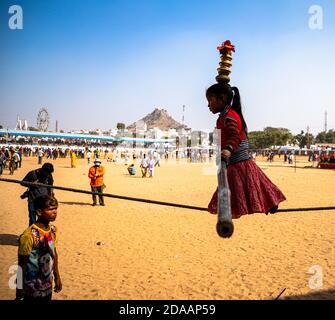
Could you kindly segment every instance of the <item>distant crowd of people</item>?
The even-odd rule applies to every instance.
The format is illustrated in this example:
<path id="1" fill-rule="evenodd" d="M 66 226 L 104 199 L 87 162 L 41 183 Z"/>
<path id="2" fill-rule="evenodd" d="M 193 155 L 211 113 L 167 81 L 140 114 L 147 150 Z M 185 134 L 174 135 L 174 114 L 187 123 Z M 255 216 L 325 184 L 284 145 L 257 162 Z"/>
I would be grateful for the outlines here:
<path id="1" fill-rule="evenodd" d="M 267 159 L 268 162 L 273 162 L 275 158 L 273 157 L 278 156 L 280 159 L 283 155 L 284 163 L 293 164 L 296 158 L 296 157 L 295 153 L 293 151 L 289 151 L 282 154 L 282 153 L 274 151 L 270 150 L 272 151 L 263 151 L 259 153 L 255 151 L 250 153 L 250 157 L 254 160 L 256 160 L 256 157 L 260 154 Z M 308 155 L 308 162 L 325 163 L 335 164 L 335 151 L 317 152 L 313 151 L 315 152 L 309 152 Z"/>
<path id="2" fill-rule="evenodd" d="M 23 155 L 22 148 L 17 148 L 11 147 L 7 148 L 3 146 L 0 151 L 0 175 L 2 175 L 5 168 L 9 170 L 10 175 L 13 175 L 16 170 L 20 168 L 21 168 Z"/>
<path id="3" fill-rule="evenodd" d="M 324 163 L 335 164 L 335 153 L 331 153 L 333 154 L 321 154 L 319 157 L 319 163 Z"/>
<path id="4" fill-rule="evenodd" d="M 251 152 L 250 156 L 255 162 L 258 155 L 261 154 L 263 158 L 266 158 L 267 162 L 273 163 L 275 156 L 278 156 L 279 158 L 280 159 L 282 155 L 280 152 L 278 152 L 271 150 L 265 150 L 259 153 L 255 151 Z M 295 159 L 295 156 L 293 152 L 285 152 L 283 155 L 284 163 L 293 164 Z"/>

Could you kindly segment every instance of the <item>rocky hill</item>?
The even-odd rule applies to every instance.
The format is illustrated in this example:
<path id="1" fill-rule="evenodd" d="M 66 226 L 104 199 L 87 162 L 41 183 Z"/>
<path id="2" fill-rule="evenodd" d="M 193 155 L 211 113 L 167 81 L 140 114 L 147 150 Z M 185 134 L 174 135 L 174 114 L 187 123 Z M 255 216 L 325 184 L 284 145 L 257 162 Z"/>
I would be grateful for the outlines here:
<path id="1" fill-rule="evenodd" d="M 165 109 L 160 109 L 156 108 L 154 111 L 138 121 L 132 124 L 127 127 L 128 130 L 132 131 L 136 129 L 136 123 L 145 123 L 148 129 L 158 128 L 164 131 L 166 131 L 170 129 L 180 129 L 184 128 L 187 129 L 187 125 L 183 125 L 172 118 Z"/>

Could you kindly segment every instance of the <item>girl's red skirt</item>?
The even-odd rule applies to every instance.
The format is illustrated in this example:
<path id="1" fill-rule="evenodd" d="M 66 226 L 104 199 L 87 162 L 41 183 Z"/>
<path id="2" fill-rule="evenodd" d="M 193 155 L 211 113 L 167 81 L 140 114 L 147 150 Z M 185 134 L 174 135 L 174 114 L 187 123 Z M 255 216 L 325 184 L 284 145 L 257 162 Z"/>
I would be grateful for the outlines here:
<path id="1" fill-rule="evenodd" d="M 284 195 L 277 186 L 273 184 L 270 180 L 256 164 L 253 160 L 247 160 L 228 166 L 227 172 L 229 185 L 231 193 L 231 203 L 233 219 L 238 219 L 243 215 L 257 213 L 266 213 L 281 202 L 286 200 Z M 217 214 L 218 195 L 216 190 L 208 206 L 208 210 L 210 213 Z"/>

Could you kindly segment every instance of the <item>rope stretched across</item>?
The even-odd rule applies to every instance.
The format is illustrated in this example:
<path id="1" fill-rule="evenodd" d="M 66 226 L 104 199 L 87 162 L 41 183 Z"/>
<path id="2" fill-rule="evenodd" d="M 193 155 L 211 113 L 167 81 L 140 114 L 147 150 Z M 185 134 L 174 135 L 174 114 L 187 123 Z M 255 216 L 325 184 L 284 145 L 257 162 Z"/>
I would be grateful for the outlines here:
<path id="1" fill-rule="evenodd" d="M 40 183 L 26 182 L 19 180 L 0 178 L 0 181 L 19 184 L 25 187 L 43 187 L 52 189 L 65 191 L 85 194 L 94 195 L 102 195 L 105 197 L 114 198 L 122 200 L 139 202 L 159 205 L 187 209 L 199 211 L 208 211 L 208 209 L 206 208 L 194 206 L 186 205 L 154 200 L 123 196 L 114 194 L 94 192 L 90 191 L 58 186 L 52 186 Z M 335 206 L 331 207 L 325 207 L 303 208 L 280 209 L 276 212 L 292 212 L 315 211 L 322 211 L 335 210 Z"/>

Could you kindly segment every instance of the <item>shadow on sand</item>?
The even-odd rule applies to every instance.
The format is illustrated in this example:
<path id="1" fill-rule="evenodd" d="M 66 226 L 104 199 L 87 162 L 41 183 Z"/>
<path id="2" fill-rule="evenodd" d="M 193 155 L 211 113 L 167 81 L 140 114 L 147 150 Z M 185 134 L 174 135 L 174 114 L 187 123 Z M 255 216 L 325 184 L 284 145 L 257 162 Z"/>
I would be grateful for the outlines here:
<path id="1" fill-rule="evenodd" d="M 328 290 L 317 290 L 304 295 L 293 295 L 286 297 L 284 296 L 279 299 L 280 300 L 335 300 L 335 289 L 332 289 Z"/>
<path id="2" fill-rule="evenodd" d="M 77 202 L 59 202 L 60 204 L 71 205 L 87 206 L 92 206 L 92 205 L 91 203 Z"/>
<path id="3" fill-rule="evenodd" d="M 136 175 L 122 174 L 125 178 L 126 177 L 133 179 L 142 178 L 142 176 L 140 174 Z"/>

